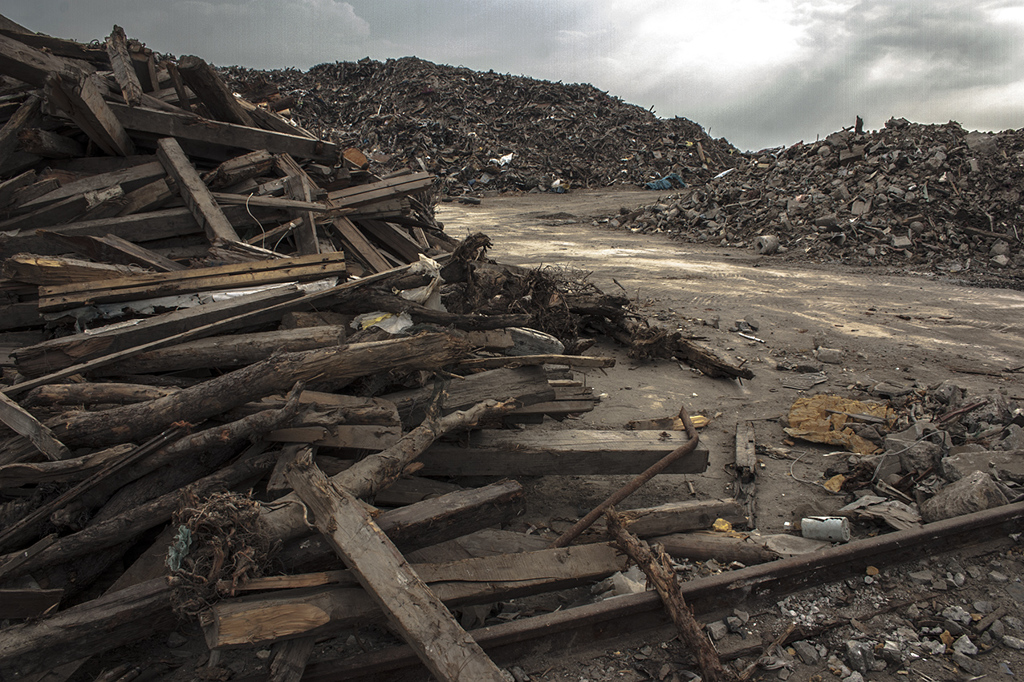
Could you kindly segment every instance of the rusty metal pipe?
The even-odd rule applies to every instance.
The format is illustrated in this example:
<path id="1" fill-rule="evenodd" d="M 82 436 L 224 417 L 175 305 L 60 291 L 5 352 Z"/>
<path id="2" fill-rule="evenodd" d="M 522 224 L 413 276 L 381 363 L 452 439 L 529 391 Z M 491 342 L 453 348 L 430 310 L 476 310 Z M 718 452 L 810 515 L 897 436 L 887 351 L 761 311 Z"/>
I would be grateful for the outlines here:
<path id="1" fill-rule="evenodd" d="M 551 544 L 552 548 L 566 547 L 576 538 L 602 516 L 607 509 L 619 503 L 633 493 L 653 477 L 663 471 L 676 460 L 693 452 L 699 443 L 699 438 L 695 428 L 685 408 L 681 407 L 679 413 L 685 427 L 689 440 L 665 456 L 601 503 L 564 533 Z"/>

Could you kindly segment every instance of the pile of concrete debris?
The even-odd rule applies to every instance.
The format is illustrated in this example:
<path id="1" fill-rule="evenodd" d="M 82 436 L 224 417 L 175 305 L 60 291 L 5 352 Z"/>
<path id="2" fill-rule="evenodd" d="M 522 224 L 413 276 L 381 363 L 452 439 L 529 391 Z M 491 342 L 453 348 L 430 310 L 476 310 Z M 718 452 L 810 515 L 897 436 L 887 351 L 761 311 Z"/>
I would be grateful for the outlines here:
<path id="1" fill-rule="evenodd" d="M 845 130 L 829 135 L 825 140 L 747 155 L 731 169 L 724 171 L 707 183 L 694 186 L 637 209 L 623 208 L 621 214 L 607 219 L 610 224 L 643 233 L 663 232 L 688 241 L 754 248 L 759 253 L 860 265 L 882 264 L 973 279 L 990 278 L 1007 285 L 1022 286 L 1017 274 L 1024 265 L 1024 215 L 1020 201 L 1024 187 L 1024 135 L 1020 130 L 993 134 L 966 131 L 954 121 L 943 125 L 912 124 L 903 119 L 891 119 L 882 130 L 867 132 Z"/>
<path id="2" fill-rule="evenodd" d="M 235 67 L 220 70 L 232 86 L 245 97 L 296 118 L 305 127 L 326 138 L 367 151 L 385 170 L 414 167 L 437 174 L 443 192 L 454 195 L 483 190 L 563 191 L 572 188 L 626 184 L 641 185 L 672 173 L 696 183 L 733 164 L 737 151 L 727 141 L 711 139 L 700 126 L 684 118 L 659 119 L 653 113 L 586 84 L 567 84 L 435 64 L 412 57 L 380 62 L 369 60 L 321 64 L 305 72 L 290 70 L 262 72 Z"/>

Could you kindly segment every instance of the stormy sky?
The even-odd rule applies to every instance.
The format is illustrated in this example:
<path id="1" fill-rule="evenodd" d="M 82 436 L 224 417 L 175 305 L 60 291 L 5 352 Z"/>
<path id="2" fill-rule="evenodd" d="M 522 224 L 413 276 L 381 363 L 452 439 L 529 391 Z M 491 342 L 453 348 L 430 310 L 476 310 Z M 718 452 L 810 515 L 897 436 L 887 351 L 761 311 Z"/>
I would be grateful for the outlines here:
<path id="1" fill-rule="evenodd" d="M 198 55 L 217 65 L 238 64 L 255 68 L 309 67 L 317 63 L 416 56 L 434 62 L 566 82 L 586 82 L 664 117 L 684 116 L 747 151 L 808 141 L 850 125 L 859 114 L 869 129 L 880 128 L 892 115 L 923 123 L 958 121 L 968 130 L 1024 129 L 1024 1 L 1020 0 L 607 0 L 75 0 L 8 0 L 0 12 L 30 29 L 85 42 L 107 36 L 115 23 L 158 52 Z"/>

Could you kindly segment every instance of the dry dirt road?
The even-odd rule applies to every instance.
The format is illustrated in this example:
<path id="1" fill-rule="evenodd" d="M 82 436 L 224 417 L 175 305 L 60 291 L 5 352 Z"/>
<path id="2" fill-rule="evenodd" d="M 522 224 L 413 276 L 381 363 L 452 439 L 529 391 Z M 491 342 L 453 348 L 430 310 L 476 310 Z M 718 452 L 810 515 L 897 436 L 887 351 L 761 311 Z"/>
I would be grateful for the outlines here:
<path id="1" fill-rule="evenodd" d="M 754 420 L 758 442 L 781 447 L 783 434 L 777 420 L 802 393 L 782 386 L 793 374 L 775 369 L 779 359 L 813 358 L 814 342 L 843 351 L 842 363 L 824 365 L 828 380 L 810 391 L 845 394 L 853 386 L 869 387 L 884 381 L 923 388 L 950 379 L 976 396 L 995 389 L 1017 398 L 1024 397 L 1024 374 L 1005 370 L 1024 367 L 1024 292 L 989 288 L 969 288 L 931 278 L 888 274 L 885 270 L 793 262 L 742 250 L 687 244 L 657 235 L 640 235 L 593 223 L 618 211 L 654 202 L 656 194 L 637 190 L 485 197 L 480 205 L 441 204 L 437 214 L 452 237 L 482 230 L 495 243 L 490 257 L 508 264 L 567 266 L 591 272 L 590 280 L 608 293 L 621 291 L 645 304 L 650 316 L 706 338 L 705 343 L 725 357 L 744 359 L 757 376 L 749 381 L 714 380 L 672 363 L 635 364 L 611 344 L 598 345 L 588 354 L 613 354 L 620 362 L 613 371 L 592 373 L 587 379 L 605 398 L 594 411 L 563 427 L 619 428 L 628 420 L 676 414 L 680 405 L 712 419 L 700 437 L 712 454 L 708 471 L 690 480 L 700 498 L 731 495 L 732 478 L 726 466 L 733 460 L 735 428 L 739 420 Z M 826 512 L 838 507 L 839 500 L 795 479 L 818 480 L 829 463 L 827 448 L 797 443 L 798 463 L 767 459 L 759 489 L 759 528 L 764 532 L 782 532 L 785 523 L 809 511 Z M 535 482 L 542 494 L 531 510 L 533 521 L 558 530 L 622 483 L 622 478 L 553 477 L 560 480 Z M 628 501 L 630 507 L 690 497 L 680 477 L 661 476 Z M 737 320 L 755 321 L 760 344 L 728 331 Z M 718 317 L 719 329 L 698 322 Z"/>

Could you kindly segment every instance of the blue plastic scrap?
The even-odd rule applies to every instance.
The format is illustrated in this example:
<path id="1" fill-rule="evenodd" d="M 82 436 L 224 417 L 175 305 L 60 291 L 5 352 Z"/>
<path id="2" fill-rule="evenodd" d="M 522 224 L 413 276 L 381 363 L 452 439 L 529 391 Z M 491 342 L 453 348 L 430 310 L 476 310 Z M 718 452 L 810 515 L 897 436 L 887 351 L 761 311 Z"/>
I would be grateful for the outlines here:
<path id="1" fill-rule="evenodd" d="M 671 173 L 655 181 L 649 182 L 644 185 L 645 189 L 652 190 L 668 190 L 673 189 L 676 185 L 680 188 L 685 188 L 687 185 L 677 173 Z"/>

